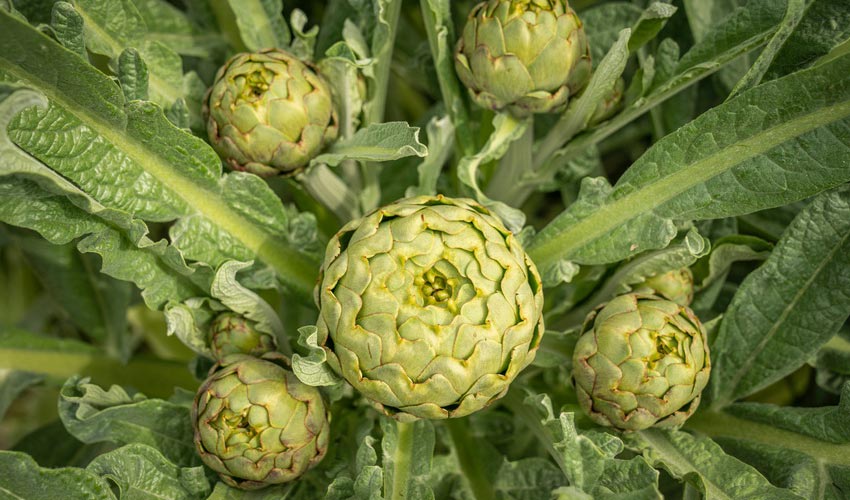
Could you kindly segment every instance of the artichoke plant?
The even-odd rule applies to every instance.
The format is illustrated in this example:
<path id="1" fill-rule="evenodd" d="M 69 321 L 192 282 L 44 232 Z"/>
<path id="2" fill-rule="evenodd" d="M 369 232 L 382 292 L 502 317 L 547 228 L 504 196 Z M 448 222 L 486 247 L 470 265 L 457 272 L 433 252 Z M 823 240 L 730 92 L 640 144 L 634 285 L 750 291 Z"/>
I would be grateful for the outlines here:
<path id="1" fill-rule="evenodd" d="M 709 380 L 710 360 L 706 334 L 699 320 L 689 308 L 655 296 L 638 294 L 626 294 L 617 297 L 588 315 L 573 355 L 573 377 L 579 402 L 586 413 L 598 424 L 625 430 L 639 430 L 654 426 L 679 426 L 697 409 L 701 392 Z"/>
<path id="2" fill-rule="evenodd" d="M 225 356 L 232 354 L 246 354 L 258 357 L 266 353 L 276 351 L 276 340 L 272 335 L 258 331 L 250 320 L 237 314 L 228 312 L 218 315 L 211 325 L 209 343 L 215 359 L 221 359 Z"/>
<path id="3" fill-rule="evenodd" d="M 634 292 L 656 295 L 684 306 L 689 306 L 693 300 L 694 288 L 694 277 L 691 269 L 686 267 L 664 273 L 648 278 L 643 282 L 633 287 Z"/>
<path id="4" fill-rule="evenodd" d="M 535 113 L 557 112 L 565 108 L 571 95 L 582 89 L 589 80 L 591 69 L 589 46 L 581 21 L 566 0 L 488 0 L 477 5 L 470 13 L 455 51 L 455 66 L 459 77 L 477 103 L 483 107 L 499 111 L 506 110 L 519 117 Z"/>
<path id="5" fill-rule="evenodd" d="M 317 339 L 327 353 L 329 365 L 385 413 L 403 421 L 424 418 L 461 417 L 481 409 L 505 394 L 513 378 L 532 361 L 544 332 L 542 318 L 543 294 L 539 273 L 515 237 L 487 210 L 471 200 L 424 196 L 402 200 L 347 224 L 329 241 L 315 296 L 320 309 Z"/>
<path id="6" fill-rule="evenodd" d="M 240 354 L 227 356 L 214 368 L 197 393 L 192 412 L 192 420 L 195 426 L 194 441 L 203 462 L 217 473 L 226 484 L 246 489 L 255 489 L 296 479 L 322 460 L 327 450 L 329 435 L 329 415 L 321 395 L 318 390 L 299 381 L 292 372 L 285 368 L 287 361 L 282 355 L 271 353 L 258 358 Z"/>
<path id="7" fill-rule="evenodd" d="M 231 58 L 217 73 L 214 84 L 208 91 L 204 105 L 209 140 L 219 154 L 232 169 L 251 172 L 265 177 L 281 174 L 293 174 L 305 167 L 323 148 L 336 139 L 338 131 L 338 119 L 329 85 L 313 66 L 280 49 L 268 49 L 253 53 L 240 53 Z"/>

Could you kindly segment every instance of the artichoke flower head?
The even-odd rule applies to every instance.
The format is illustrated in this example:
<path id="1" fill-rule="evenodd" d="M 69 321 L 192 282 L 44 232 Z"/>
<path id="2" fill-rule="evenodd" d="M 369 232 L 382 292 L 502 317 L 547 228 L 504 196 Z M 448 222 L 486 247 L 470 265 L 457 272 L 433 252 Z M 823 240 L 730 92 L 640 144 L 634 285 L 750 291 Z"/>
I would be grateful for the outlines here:
<path id="1" fill-rule="evenodd" d="M 706 333 L 699 320 L 689 308 L 656 296 L 631 293 L 619 296 L 593 311 L 586 320 L 573 354 L 573 377 L 579 402 L 585 412 L 598 424 L 625 430 L 642 430 L 651 426 L 674 427 L 681 425 L 696 410 L 710 374 L 710 360 Z"/>
<path id="2" fill-rule="evenodd" d="M 488 0 L 477 5 L 470 14 L 458 43 L 455 55 L 456 72 L 474 99 L 480 106 L 498 111 L 506 110 L 519 117 L 535 113 L 558 112 L 565 109 L 570 97 L 582 89 L 589 80 L 591 71 L 589 47 L 582 23 L 566 0 Z"/>
<path id="3" fill-rule="evenodd" d="M 250 172 L 265 177 L 281 174 L 294 174 L 301 170 L 325 147 L 336 139 L 338 131 L 338 119 L 329 85 L 313 66 L 280 49 L 268 49 L 253 53 L 240 53 L 231 58 L 219 71 L 213 85 L 209 90 L 204 105 L 208 136 L 213 147 L 232 169 Z"/>
<path id="4" fill-rule="evenodd" d="M 277 346 L 274 336 L 257 330 L 253 322 L 238 314 L 229 312 L 225 312 L 217 316 L 211 325 L 209 336 L 210 347 L 215 359 L 219 360 L 230 354 L 247 354 L 259 357 L 265 353 L 275 351 Z"/>
<path id="5" fill-rule="evenodd" d="M 192 410 L 192 420 L 195 427 L 194 441 L 202 461 L 217 473 L 227 485 L 251 490 L 295 480 L 323 459 L 327 449 L 329 438 L 329 415 L 319 390 L 304 384 L 287 368 L 288 360 L 278 353 L 267 353 L 261 358 L 240 354 L 227 355 L 213 369 L 198 391 Z"/>
<path id="6" fill-rule="evenodd" d="M 329 242 L 315 297 L 321 311 L 318 322 L 318 342 L 326 351 L 328 364 L 380 410 L 400 420 L 461 417 L 481 409 L 505 394 L 511 382 L 533 359 L 544 331 L 542 322 L 543 288 L 536 269 L 515 237 L 483 207 L 471 200 L 424 196 L 397 201 L 345 226 Z"/>
<path id="7" fill-rule="evenodd" d="M 633 291 L 637 293 L 644 293 L 659 296 L 684 306 L 689 306 L 693 300 L 694 292 L 694 278 L 693 273 L 689 268 L 685 267 L 647 278 L 644 282 L 635 286 Z"/>

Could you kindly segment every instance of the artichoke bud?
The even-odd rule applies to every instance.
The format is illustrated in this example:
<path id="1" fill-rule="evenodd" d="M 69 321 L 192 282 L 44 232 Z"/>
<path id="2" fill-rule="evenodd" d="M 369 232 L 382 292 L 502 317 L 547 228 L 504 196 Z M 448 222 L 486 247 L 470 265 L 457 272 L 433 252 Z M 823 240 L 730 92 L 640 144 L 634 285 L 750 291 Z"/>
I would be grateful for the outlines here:
<path id="1" fill-rule="evenodd" d="M 692 271 L 687 267 L 671 271 L 648 278 L 643 282 L 633 287 L 633 292 L 656 295 L 684 306 L 689 306 L 693 300 L 694 290 L 694 279 Z"/>
<path id="2" fill-rule="evenodd" d="M 260 358 L 239 354 L 226 356 L 213 368 L 196 395 L 192 411 L 195 445 L 203 462 L 217 473 L 224 482 L 231 486 L 250 490 L 294 480 L 322 460 L 327 450 L 329 435 L 329 414 L 319 390 L 301 383 L 288 368 L 288 360 L 280 354 L 270 353 Z"/>
<path id="3" fill-rule="evenodd" d="M 229 354 L 246 354 L 258 357 L 266 353 L 276 351 L 276 340 L 272 335 L 258 331 L 251 321 L 235 313 L 223 313 L 216 317 L 211 326 L 209 343 L 215 358 L 219 360 Z"/>
<path id="4" fill-rule="evenodd" d="M 701 393 L 709 381 L 710 361 L 706 332 L 698 319 L 689 308 L 653 295 L 624 294 L 599 307 L 588 316 L 574 351 L 572 375 L 580 405 L 590 418 L 600 425 L 631 431 L 652 427 L 678 427 L 693 414 L 699 404 Z"/>
<path id="5" fill-rule="evenodd" d="M 542 316 L 543 299 L 542 282 L 534 265 L 517 240 L 496 217 L 472 200 L 424 196 L 401 200 L 347 224 L 329 241 L 315 297 L 320 310 L 317 326 L 318 344 L 326 350 L 328 365 L 384 413 L 402 421 L 461 417 L 484 408 L 505 394 L 516 375 L 533 360 L 544 331 Z"/>
<path id="6" fill-rule="evenodd" d="M 588 42 L 581 21 L 566 0 L 489 0 L 479 4 L 471 11 L 455 51 L 455 65 L 459 78 L 469 90 L 474 101 L 481 106 L 498 111 L 506 110 L 520 118 L 534 113 L 560 112 L 565 109 L 571 96 L 585 87 L 591 75 L 591 62 Z"/>
<path id="7" fill-rule="evenodd" d="M 329 85 L 313 66 L 280 49 L 267 49 L 254 53 L 240 53 L 231 58 L 217 73 L 214 84 L 208 91 L 204 104 L 209 140 L 216 151 L 232 169 L 249 172 L 265 177 L 281 174 L 291 175 L 300 171 L 324 148 L 336 139 L 338 132 L 338 119 Z"/>

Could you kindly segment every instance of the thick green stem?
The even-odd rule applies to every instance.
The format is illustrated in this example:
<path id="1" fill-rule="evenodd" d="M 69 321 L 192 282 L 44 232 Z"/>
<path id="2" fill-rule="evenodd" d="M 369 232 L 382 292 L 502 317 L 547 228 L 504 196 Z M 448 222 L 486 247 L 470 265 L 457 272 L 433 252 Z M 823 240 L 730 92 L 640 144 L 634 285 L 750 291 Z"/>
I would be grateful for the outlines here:
<path id="1" fill-rule="evenodd" d="M 707 411 L 697 413 L 686 422 L 685 428 L 704 434 L 710 437 L 724 437 L 765 444 L 777 448 L 794 450 L 836 465 L 850 466 L 850 444 L 840 444 L 830 443 L 770 425 L 736 417 L 724 412 Z"/>
<path id="2" fill-rule="evenodd" d="M 298 175 L 298 180 L 307 192 L 335 214 L 343 223 L 353 219 L 359 217 L 357 197 L 345 183 L 324 164 L 317 164 Z"/>
<path id="3" fill-rule="evenodd" d="M 350 110 L 348 105 L 355 97 L 350 95 L 357 92 L 351 88 L 357 86 L 357 73 L 344 73 L 349 80 L 346 84 L 341 85 L 343 95 L 338 96 L 343 104 L 338 111 L 340 116 L 339 131 L 339 139 L 347 139 L 354 135 L 357 127 L 354 122 L 354 112 Z M 362 181 L 358 161 L 348 159 L 343 161 L 338 167 L 343 179 L 352 191 L 359 192 L 362 188 Z"/>
<path id="4" fill-rule="evenodd" d="M 482 462 L 475 457 L 472 452 L 476 447 L 470 436 L 470 432 L 466 419 L 447 419 L 446 424 L 463 476 L 468 483 L 473 496 L 478 500 L 488 500 L 496 497 L 490 480 L 482 468 Z"/>
<path id="5" fill-rule="evenodd" d="M 502 401 L 507 407 L 525 423 L 535 436 L 539 442 L 543 445 L 555 461 L 567 479 L 571 479 L 569 472 L 562 453 L 553 446 L 553 442 L 543 425 L 538 415 L 528 406 L 524 402 L 520 392 L 516 391 L 510 391 Z"/>
<path id="6" fill-rule="evenodd" d="M 525 133 L 519 139 L 512 143 L 504 157 L 500 160 L 488 185 L 486 191 L 487 196 L 515 207 L 519 207 L 527 198 L 530 193 L 526 194 L 526 188 L 523 184 L 523 179 L 528 172 L 532 161 L 533 138 L 534 132 L 533 121 L 529 121 Z"/>
<path id="7" fill-rule="evenodd" d="M 174 362 L 142 357 L 136 357 L 126 364 L 121 363 L 104 355 L 101 351 L 94 349 L 89 352 L 65 352 L 46 350 L 3 348 L 0 352 L 0 366 L 7 369 L 27 371 L 44 375 L 56 383 L 61 383 L 70 376 L 77 374 L 91 377 L 95 383 L 133 386 L 149 396 L 160 397 L 169 397 L 173 392 L 174 386 L 193 390 L 199 385 L 183 362 Z"/>
<path id="8" fill-rule="evenodd" d="M 358 192 L 362 190 L 362 182 L 359 164 L 354 160 L 344 160 L 339 166 L 342 177 L 349 189 L 354 192 Z"/>
<path id="9" fill-rule="evenodd" d="M 565 124 L 559 123 L 539 145 L 535 153 L 534 168 L 537 174 L 544 176 L 558 163 L 551 161 L 557 152 L 558 156 L 572 157 L 587 148 L 598 143 L 612 135 L 656 106 L 719 70 L 721 66 L 712 69 L 692 79 L 668 88 L 664 91 L 647 97 L 640 107 L 628 108 L 599 127 L 570 141 L 575 136 L 576 132 L 569 134 Z"/>
<path id="10" fill-rule="evenodd" d="M 533 164 L 533 177 L 517 188 L 519 192 L 514 199 L 518 203 L 523 203 L 534 190 L 533 186 L 554 176 L 557 166 L 579 154 L 588 147 L 598 144 L 658 105 L 717 71 L 722 65 L 669 88 L 664 91 L 647 97 L 640 107 L 632 107 L 614 117 L 603 125 L 584 134 L 579 134 L 585 125 L 574 120 L 568 115 L 561 119 L 536 147 Z M 565 157 L 560 161 L 554 161 L 556 156 Z"/>
<path id="11" fill-rule="evenodd" d="M 408 422 L 396 422 L 397 430 L 397 443 L 393 458 L 394 465 L 391 485 L 385 485 L 385 493 L 391 491 L 391 495 L 386 497 L 395 500 L 403 500 L 407 497 L 407 493 L 414 440 L 414 423 Z M 387 490 L 390 486 L 391 490 Z"/>
<path id="12" fill-rule="evenodd" d="M 370 100 L 370 104 L 367 108 L 365 114 L 365 126 L 383 121 L 386 105 L 389 79 L 393 54 L 394 43 L 402 4 L 402 0 L 389 0 L 387 4 L 385 19 L 389 25 L 387 37 L 388 42 L 380 53 L 372 54 L 376 61 L 374 68 L 374 93 Z"/>
<path id="13" fill-rule="evenodd" d="M 440 5 L 443 9 L 441 18 L 431 7 L 432 1 L 428 0 L 419 0 L 423 16 L 431 52 L 437 71 L 438 82 L 448 115 L 455 127 L 455 135 L 457 143 L 463 156 L 472 156 L 476 150 L 472 135 L 469 131 L 469 118 L 461 87 L 455 73 L 452 53 L 455 43 L 454 29 L 451 17 L 450 0 L 443 0 Z"/>
<path id="14" fill-rule="evenodd" d="M 371 54 L 376 61 L 373 71 L 374 77 L 374 91 L 365 109 L 363 127 L 383 121 L 385 112 L 394 44 L 403 0 L 389 0 L 386 5 L 385 19 L 388 24 L 387 42 L 380 52 Z M 363 188 L 360 194 L 360 203 L 363 210 L 368 211 L 378 206 L 381 197 L 380 180 L 381 167 L 376 164 L 363 163 L 361 167 L 361 174 L 363 181 Z"/>
<path id="15" fill-rule="evenodd" d="M 243 41 L 240 35 L 240 31 L 236 20 L 236 16 L 226 0 L 211 0 L 209 4 L 220 30 L 235 51 L 240 52 L 244 52 L 248 50 Z"/>
<path id="16" fill-rule="evenodd" d="M 562 147 L 566 144 L 579 132 L 585 127 L 585 123 L 581 120 L 577 119 L 576 113 L 569 113 L 560 119 L 544 138 L 538 144 L 535 153 L 533 165 L 535 171 L 538 171 L 545 166 Z"/>

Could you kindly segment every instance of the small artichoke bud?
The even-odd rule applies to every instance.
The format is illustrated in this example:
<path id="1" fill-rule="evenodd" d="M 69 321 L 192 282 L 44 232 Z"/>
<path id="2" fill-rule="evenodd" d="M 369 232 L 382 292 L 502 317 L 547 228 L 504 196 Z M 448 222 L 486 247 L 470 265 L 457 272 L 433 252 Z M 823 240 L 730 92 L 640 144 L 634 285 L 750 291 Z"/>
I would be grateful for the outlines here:
<path id="1" fill-rule="evenodd" d="M 423 196 L 398 201 L 347 224 L 329 242 L 315 295 L 320 311 L 317 327 L 319 345 L 325 348 L 329 366 L 383 412 L 401 421 L 460 417 L 477 412 L 505 394 L 514 378 L 533 360 L 544 331 L 542 316 L 543 299 L 542 282 L 534 265 L 512 233 L 494 216 L 472 200 Z"/>
<path id="2" fill-rule="evenodd" d="M 477 5 L 470 13 L 455 52 L 455 68 L 460 79 L 469 90 L 474 101 L 481 106 L 498 111 L 507 110 L 519 118 L 534 113 L 559 112 L 566 108 L 569 98 L 583 88 L 589 80 L 591 72 L 589 45 L 581 21 L 566 0 L 488 0 Z"/>
<path id="3" fill-rule="evenodd" d="M 705 330 L 698 319 L 689 308 L 659 297 L 632 293 L 619 296 L 589 313 L 574 351 L 572 375 L 580 405 L 588 416 L 598 424 L 633 431 L 652 427 L 679 427 L 696 410 L 703 390 L 708 383 L 710 371 L 709 349 Z"/>
<path id="4" fill-rule="evenodd" d="M 235 313 L 224 313 L 216 317 L 211 326 L 209 342 L 215 358 L 220 361 L 224 356 L 232 354 L 246 354 L 259 357 L 266 353 L 276 351 L 276 339 L 271 335 L 257 330 L 251 321 Z"/>
<path id="5" fill-rule="evenodd" d="M 209 140 L 214 148 L 232 169 L 250 172 L 265 177 L 281 174 L 294 174 L 301 170 L 325 147 L 336 139 L 338 131 L 338 120 L 329 85 L 313 66 L 280 49 L 267 49 L 254 53 L 240 53 L 231 58 L 217 73 L 214 84 L 208 91 L 204 105 Z"/>
<path id="6" fill-rule="evenodd" d="M 633 287 L 634 292 L 656 295 L 684 306 L 689 306 L 693 300 L 694 290 L 694 279 L 692 271 L 688 268 L 682 268 L 654 276 L 647 279 L 644 282 Z"/>
<path id="7" fill-rule="evenodd" d="M 320 462 L 326 453 L 329 439 L 329 415 L 319 390 L 301 383 L 293 373 L 284 367 L 289 365 L 287 359 L 279 353 L 265 354 L 262 359 L 240 354 L 228 356 L 215 366 L 197 393 L 192 410 L 195 444 L 202 461 L 217 473 L 227 485 L 249 490 L 292 481 Z"/>

